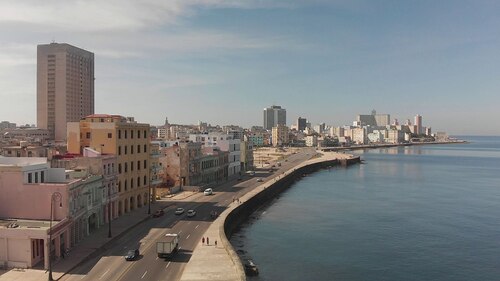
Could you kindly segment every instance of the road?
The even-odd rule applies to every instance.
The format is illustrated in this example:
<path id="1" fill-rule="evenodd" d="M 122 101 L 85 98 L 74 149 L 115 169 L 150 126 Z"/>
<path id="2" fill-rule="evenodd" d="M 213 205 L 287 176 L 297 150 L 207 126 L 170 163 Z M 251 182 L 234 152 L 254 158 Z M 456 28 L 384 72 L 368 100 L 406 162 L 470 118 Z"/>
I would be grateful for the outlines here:
<path id="1" fill-rule="evenodd" d="M 165 214 L 158 218 L 151 218 L 135 227 L 126 234 L 112 242 L 108 249 L 102 249 L 101 255 L 82 264 L 61 279 L 70 281 L 83 280 L 135 281 L 140 280 L 179 280 L 186 264 L 189 260 L 193 251 L 212 221 L 210 215 L 211 211 L 223 212 L 234 199 L 240 197 L 262 183 L 257 182 L 257 178 L 262 178 L 265 182 L 271 180 L 276 176 L 309 158 L 315 154 L 314 149 L 304 149 L 298 153 L 291 155 L 281 162 L 281 167 L 275 167 L 276 171 L 271 173 L 268 168 L 257 170 L 254 176 L 244 176 L 242 181 L 232 181 L 213 188 L 214 194 L 206 197 L 202 192 L 194 194 L 182 201 L 171 202 L 165 209 Z M 180 233 L 180 251 L 168 261 L 157 257 L 155 241 L 167 233 Z M 125 261 L 124 256 L 127 251 L 136 248 L 140 249 L 140 257 L 135 261 Z M 181 207 L 186 210 L 192 209 L 197 212 L 196 216 L 188 218 L 185 213 L 178 216 L 173 214 L 176 207 Z M 270 166 L 276 163 L 270 163 Z"/>

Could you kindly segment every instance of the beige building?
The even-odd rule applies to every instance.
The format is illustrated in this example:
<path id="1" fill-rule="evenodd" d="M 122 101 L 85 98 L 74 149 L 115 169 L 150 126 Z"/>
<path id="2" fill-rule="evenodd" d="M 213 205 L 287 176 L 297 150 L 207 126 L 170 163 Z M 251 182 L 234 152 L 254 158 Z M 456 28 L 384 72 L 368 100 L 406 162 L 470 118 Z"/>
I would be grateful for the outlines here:
<path id="1" fill-rule="evenodd" d="M 150 139 L 149 137 L 150 125 L 136 122 L 131 118 L 127 118 L 117 115 L 95 114 L 86 117 L 79 122 L 74 122 L 68 123 L 67 144 L 69 153 L 82 154 L 83 148 L 88 147 L 105 154 L 115 154 L 117 158 L 116 162 L 118 167 L 118 216 L 145 205 L 148 203 L 148 196 L 150 184 Z"/>
<path id="2" fill-rule="evenodd" d="M 284 125 L 278 124 L 277 126 L 272 128 L 272 145 L 275 146 L 281 146 L 289 143 L 289 132 L 288 127 Z"/>
<path id="3" fill-rule="evenodd" d="M 37 124 L 38 128 L 49 130 L 51 139 L 58 141 L 64 141 L 66 137 L 66 122 L 76 122 L 84 117 L 94 113 L 94 54 L 85 50 L 70 45 L 65 43 L 52 43 L 37 46 Z"/>

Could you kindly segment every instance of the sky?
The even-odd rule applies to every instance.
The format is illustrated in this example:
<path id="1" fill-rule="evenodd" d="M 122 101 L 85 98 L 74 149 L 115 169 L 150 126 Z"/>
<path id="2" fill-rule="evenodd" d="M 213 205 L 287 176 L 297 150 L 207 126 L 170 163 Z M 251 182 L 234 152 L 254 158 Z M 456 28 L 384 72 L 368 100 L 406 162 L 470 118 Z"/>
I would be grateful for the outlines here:
<path id="1" fill-rule="evenodd" d="M 373 109 L 401 120 L 412 119 L 417 114 L 423 115 L 423 125 L 454 135 L 500 135 L 500 127 L 496 122 L 500 116 L 500 1 L 422 0 L 417 1 L 295 0 L 182 0 L 154 1 L 110 0 L 106 1 L 82 0 L 48 1 L 30 0 L 20 1 L 0 0 L 0 119 L 21 124 L 36 124 L 36 45 L 53 42 L 67 43 L 95 53 L 95 112 L 135 117 L 140 122 L 161 125 L 167 116 L 170 123 L 183 124 L 196 124 L 200 121 L 221 125 L 262 126 L 263 108 L 278 104 L 287 109 L 287 124 L 294 125 L 299 116 L 307 118 L 311 124 L 324 123 L 335 126 L 352 124 L 358 114 L 369 114 Z"/>

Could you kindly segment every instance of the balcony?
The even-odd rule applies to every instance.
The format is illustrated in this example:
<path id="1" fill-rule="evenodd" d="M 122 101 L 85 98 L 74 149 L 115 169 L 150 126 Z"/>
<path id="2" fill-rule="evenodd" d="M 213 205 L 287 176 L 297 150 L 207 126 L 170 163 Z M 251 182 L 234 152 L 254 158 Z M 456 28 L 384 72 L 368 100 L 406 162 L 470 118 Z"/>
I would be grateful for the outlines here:
<path id="1" fill-rule="evenodd" d="M 161 155 L 161 153 L 157 151 L 155 152 L 151 152 L 150 155 L 152 158 L 159 158 Z"/>
<path id="2" fill-rule="evenodd" d="M 150 171 L 153 173 L 161 171 L 162 167 L 160 166 L 152 166 L 151 168 L 150 166 Z"/>
<path id="3" fill-rule="evenodd" d="M 158 178 L 154 179 L 151 179 L 150 181 L 150 185 L 152 186 L 157 185 L 161 183 L 162 183 L 162 179 Z"/>

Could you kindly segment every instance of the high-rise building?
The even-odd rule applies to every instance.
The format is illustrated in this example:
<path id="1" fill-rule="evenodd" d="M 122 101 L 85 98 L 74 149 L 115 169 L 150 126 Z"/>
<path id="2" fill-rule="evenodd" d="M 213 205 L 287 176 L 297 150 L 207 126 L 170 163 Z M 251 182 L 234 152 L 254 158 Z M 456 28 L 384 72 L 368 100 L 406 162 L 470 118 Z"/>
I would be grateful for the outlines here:
<path id="1" fill-rule="evenodd" d="M 307 119 L 305 118 L 299 117 L 297 121 L 297 130 L 299 131 L 303 131 L 307 126 Z"/>
<path id="2" fill-rule="evenodd" d="M 273 105 L 273 106 L 264 109 L 263 115 L 264 127 L 265 129 L 270 130 L 274 127 L 275 127 L 279 124 L 282 125 L 286 125 L 286 109 L 282 108 L 281 106 L 277 106 Z"/>
<path id="3" fill-rule="evenodd" d="M 421 134 L 423 133 L 422 120 L 422 116 L 418 114 L 414 117 L 414 125 L 416 126 L 416 130 L 415 134 Z"/>
<path id="4" fill-rule="evenodd" d="M 48 129 L 51 134 L 51 139 L 58 141 L 64 141 L 66 138 L 66 130 L 67 122 L 77 122 L 82 118 L 94 113 L 94 54 L 85 50 L 70 45 L 65 43 L 52 43 L 37 46 L 37 126 L 42 129 Z"/>

